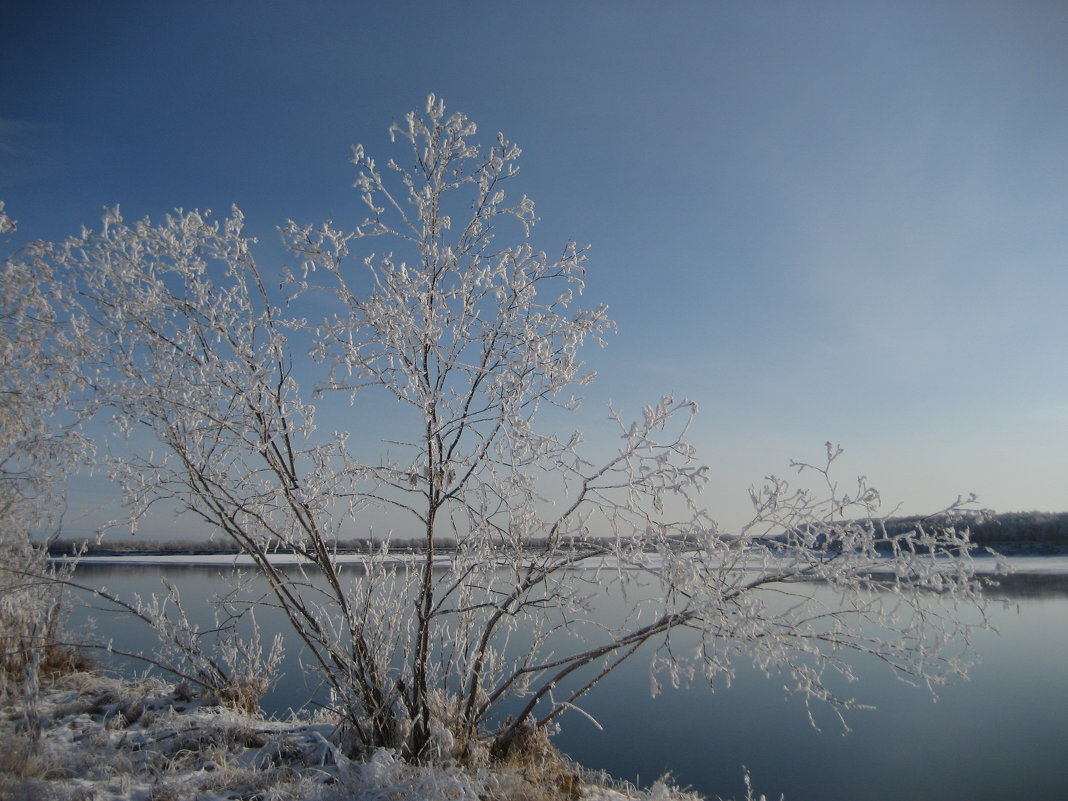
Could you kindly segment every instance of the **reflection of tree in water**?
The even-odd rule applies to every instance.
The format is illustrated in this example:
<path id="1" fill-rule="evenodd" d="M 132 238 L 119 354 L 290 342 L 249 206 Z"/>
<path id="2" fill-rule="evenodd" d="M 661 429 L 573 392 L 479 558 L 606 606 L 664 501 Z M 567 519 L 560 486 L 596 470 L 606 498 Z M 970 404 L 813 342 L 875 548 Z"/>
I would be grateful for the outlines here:
<path id="1" fill-rule="evenodd" d="M 1027 600 L 1047 600 L 1068 598 L 1068 573 L 1025 573 L 1021 572 L 996 577 L 996 585 L 986 589 L 985 593 L 990 599 Z"/>

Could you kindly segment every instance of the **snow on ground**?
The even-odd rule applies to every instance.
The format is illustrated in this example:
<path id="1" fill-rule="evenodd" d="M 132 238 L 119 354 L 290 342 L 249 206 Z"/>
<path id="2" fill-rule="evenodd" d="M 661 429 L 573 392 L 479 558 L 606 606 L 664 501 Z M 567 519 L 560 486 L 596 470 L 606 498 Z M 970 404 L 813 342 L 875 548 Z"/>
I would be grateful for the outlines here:
<path id="1" fill-rule="evenodd" d="M 17 699 L 0 710 L 0 795 L 2 801 L 290 801 L 509 801 L 550 801 L 557 798 L 592 801 L 697 801 L 697 797 L 660 783 L 645 791 L 619 786 L 575 767 L 562 783 L 557 773 L 547 785 L 532 783 L 522 769 L 412 766 L 383 749 L 360 761 L 348 759 L 337 746 L 338 729 L 324 716 L 286 720 L 266 719 L 203 704 L 182 689 L 154 678 L 128 681 L 81 673 L 63 677 L 29 701 Z"/>

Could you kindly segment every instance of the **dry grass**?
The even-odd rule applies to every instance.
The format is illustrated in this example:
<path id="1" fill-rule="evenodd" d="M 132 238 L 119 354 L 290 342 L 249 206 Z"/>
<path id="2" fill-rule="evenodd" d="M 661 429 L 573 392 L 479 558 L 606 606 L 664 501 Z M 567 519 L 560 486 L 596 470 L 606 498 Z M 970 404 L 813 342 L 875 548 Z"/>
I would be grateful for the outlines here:
<path id="1" fill-rule="evenodd" d="M 498 747 L 492 755 L 493 763 L 503 778 L 507 779 L 493 798 L 497 801 L 570 801 L 581 797 L 586 784 L 582 770 L 553 746 L 544 727 L 526 726 L 517 730 L 515 735 L 502 747 Z"/>
<path id="2" fill-rule="evenodd" d="M 15 528 L 4 528 L 0 533 L 0 704 L 14 697 L 32 698 L 40 682 L 50 682 L 63 675 L 83 671 L 90 667 L 89 661 L 80 652 L 66 644 L 64 626 L 70 609 L 63 582 L 70 577 L 73 567 L 52 565 L 43 547 L 35 545 Z M 12 522 L 4 520 L 5 526 Z"/>
<path id="3" fill-rule="evenodd" d="M 0 750 L 0 776 L 22 779 L 31 778 L 47 779 L 54 778 L 62 778 L 62 776 L 48 760 L 40 747 L 38 739 L 32 735 L 24 732 L 15 732 L 4 739 L 4 748 Z"/>

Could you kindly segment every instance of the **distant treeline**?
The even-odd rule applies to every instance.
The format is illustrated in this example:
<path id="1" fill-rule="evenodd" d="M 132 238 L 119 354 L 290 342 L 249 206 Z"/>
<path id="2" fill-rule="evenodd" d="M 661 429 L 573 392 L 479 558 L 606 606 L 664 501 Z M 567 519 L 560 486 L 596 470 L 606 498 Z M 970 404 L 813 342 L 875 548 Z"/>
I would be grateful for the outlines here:
<path id="1" fill-rule="evenodd" d="M 980 522 L 969 523 L 972 541 L 979 545 L 990 546 L 1008 545 L 1023 546 L 1068 545 L 1068 512 L 1053 513 L 1032 511 L 996 514 L 985 518 Z M 885 524 L 888 534 L 904 533 L 920 524 L 938 527 L 938 519 L 930 520 L 920 517 L 904 517 L 889 519 Z"/>
<path id="2" fill-rule="evenodd" d="M 159 541 L 137 537 L 119 539 L 73 538 L 60 538 L 49 541 L 48 551 L 51 556 L 64 556 L 73 555 L 81 551 L 90 555 L 178 554 L 187 555 L 235 554 L 240 551 L 236 544 L 219 540 L 198 540 L 182 539 Z"/>
<path id="3" fill-rule="evenodd" d="M 221 540 L 196 540 L 184 539 L 163 541 L 135 538 L 97 541 L 93 539 L 60 538 L 50 542 L 48 548 L 49 554 L 54 557 L 74 555 L 80 551 L 87 555 L 193 555 L 236 554 L 240 549 L 233 543 Z M 365 553 L 382 548 L 383 541 L 378 538 L 349 538 L 337 540 L 335 547 L 337 552 L 342 554 Z M 424 547 L 422 538 L 390 537 L 389 542 L 390 551 L 396 553 L 409 553 L 422 552 Z M 453 537 L 435 537 L 435 549 L 440 552 L 456 551 L 457 542 Z M 548 547 L 548 538 L 535 538 L 528 541 L 527 546 L 531 551 Z M 292 549 L 280 547 L 274 552 L 281 553 L 291 553 Z M 576 544 L 584 541 L 573 537 L 570 541 Z M 681 538 L 677 538 L 680 544 L 685 544 Z M 597 538 L 589 538 L 593 543 Z"/>
<path id="4" fill-rule="evenodd" d="M 989 516 L 979 523 L 970 523 L 973 543 L 1005 550 L 1042 551 L 1068 549 L 1068 513 L 1012 512 Z M 88 555 L 154 554 L 232 554 L 240 551 L 235 544 L 222 540 L 192 540 L 186 539 L 159 541 L 136 538 L 97 541 L 71 538 L 54 540 L 48 545 L 51 556 L 72 555 L 82 548 Z M 938 520 L 915 516 L 888 519 L 884 524 L 888 535 L 902 534 L 920 525 L 938 527 Z M 336 545 L 338 553 L 358 553 L 376 549 L 381 546 L 381 541 L 367 538 L 340 539 Z M 422 539 L 392 537 L 389 548 L 396 552 L 416 552 L 422 550 Z M 441 551 L 454 550 L 458 544 L 451 538 L 436 538 L 435 545 Z M 533 551 L 546 543 L 535 540 L 528 543 Z"/>
<path id="5" fill-rule="evenodd" d="M 121 539 L 95 539 L 59 538 L 49 542 L 48 549 L 50 556 L 61 556 L 74 555 L 80 551 L 88 555 L 164 555 L 169 554 L 196 555 L 235 554 L 240 552 L 239 546 L 229 541 L 180 539 L 162 541 L 147 539 L 125 537 Z M 381 547 L 381 541 L 367 538 L 339 539 L 336 545 L 338 553 L 360 553 Z M 390 543 L 391 550 L 402 552 L 421 550 L 421 540 L 417 538 L 391 538 Z M 452 550 L 456 548 L 455 539 L 438 537 L 435 544 L 442 550 Z M 292 549 L 278 548 L 277 553 L 289 553 Z"/>

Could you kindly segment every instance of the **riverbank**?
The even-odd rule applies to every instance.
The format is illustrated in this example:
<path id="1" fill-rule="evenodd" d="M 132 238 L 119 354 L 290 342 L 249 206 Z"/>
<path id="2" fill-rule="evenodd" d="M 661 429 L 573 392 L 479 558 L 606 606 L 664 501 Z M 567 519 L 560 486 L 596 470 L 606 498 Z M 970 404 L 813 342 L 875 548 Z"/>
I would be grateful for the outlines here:
<path id="1" fill-rule="evenodd" d="M 586 801 L 698 801 L 699 797 L 658 782 L 644 792 L 579 768 L 551 750 L 516 763 L 468 768 L 456 764 L 413 767 L 383 748 L 360 760 L 348 759 L 337 744 L 338 729 L 324 713 L 280 720 L 248 715 L 203 702 L 182 688 L 157 679 L 122 680 L 91 673 L 75 673 L 56 678 L 34 698 L 17 699 L 0 710 L 0 799 L 7 801 L 143 801 L 339 801 L 358 798 L 365 801 L 545 801 L 568 798 Z"/>

